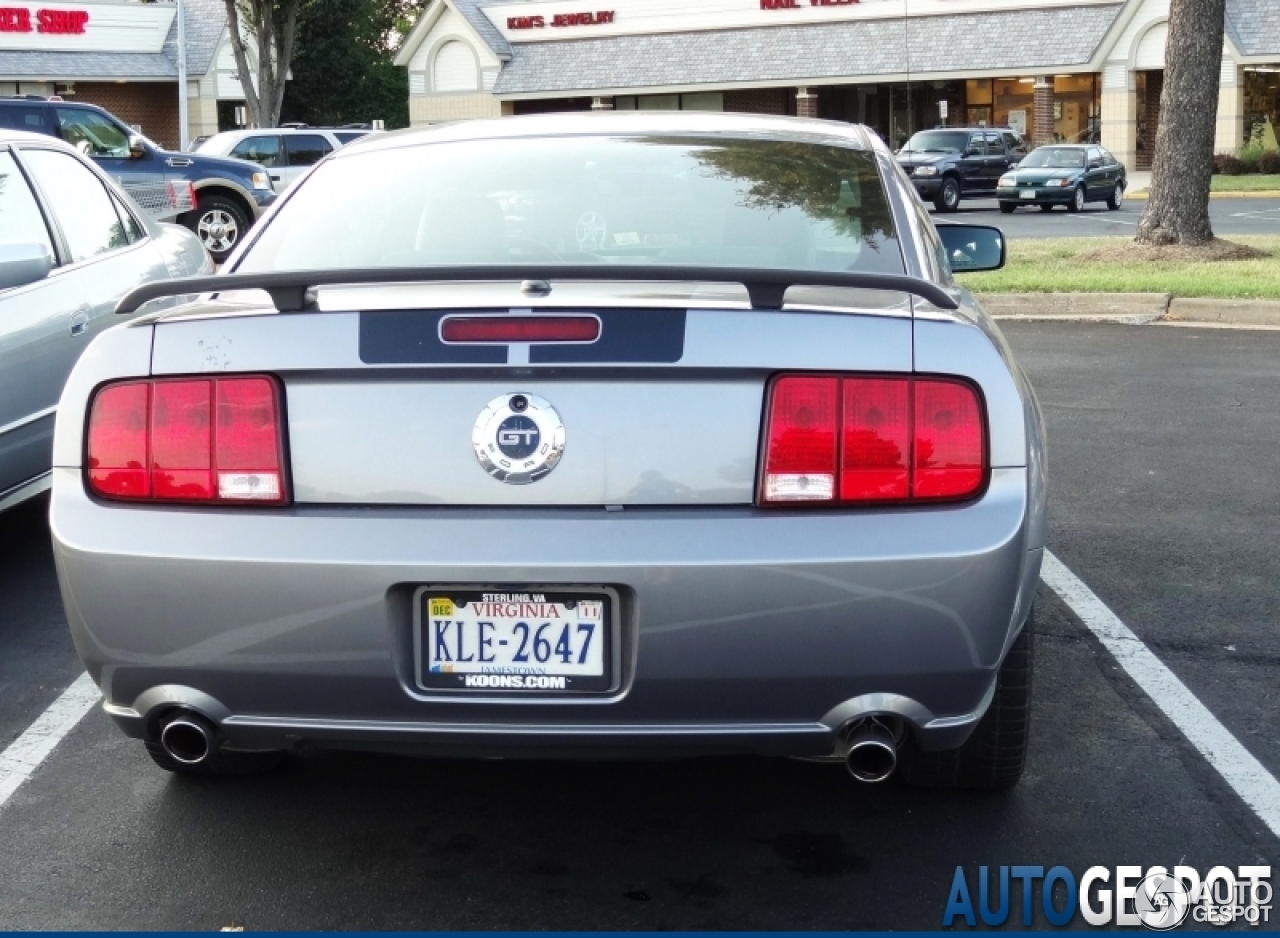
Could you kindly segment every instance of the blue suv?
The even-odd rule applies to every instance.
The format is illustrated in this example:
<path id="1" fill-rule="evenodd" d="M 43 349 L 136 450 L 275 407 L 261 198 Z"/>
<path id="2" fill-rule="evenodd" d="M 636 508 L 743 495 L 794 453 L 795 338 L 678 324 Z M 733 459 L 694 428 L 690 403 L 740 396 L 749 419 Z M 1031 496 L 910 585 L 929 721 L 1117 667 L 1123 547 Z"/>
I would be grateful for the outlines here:
<path id="1" fill-rule="evenodd" d="M 277 198 L 268 173 L 262 166 L 243 160 L 163 150 L 105 110 L 95 106 L 39 97 L 0 98 L 0 126 L 59 137 L 92 159 L 148 209 L 160 208 L 147 194 L 182 191 L 189 182 L 194 198 L 194 209 L 178 215 L 178 221 L 196 233 L 215 261 L 223 262 L 258 217 Z"/>

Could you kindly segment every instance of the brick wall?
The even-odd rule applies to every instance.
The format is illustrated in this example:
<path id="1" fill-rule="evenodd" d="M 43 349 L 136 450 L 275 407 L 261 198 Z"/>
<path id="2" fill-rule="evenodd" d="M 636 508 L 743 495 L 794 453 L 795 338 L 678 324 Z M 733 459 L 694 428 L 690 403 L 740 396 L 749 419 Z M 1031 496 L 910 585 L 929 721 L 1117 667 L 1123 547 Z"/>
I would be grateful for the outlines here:
<path id="1" fill-rule="evenodd" d="M 740 112 L 781 115 L 794 114 L 793 90 L 786 88 L 765 88 L 732 90 L 724 92 L 724 111 L 729 112 Z"/>
<path id="2" fill-rule="evenodd" d="M 140 126 L 143 134 L 165 148 L 178 149 L 179 140 L 177 86 L 170 82 L 144 82 L 110 83 L 75 82 L 73 97 L 68 97 L 69 101 L 96 105 L 110 112 L 127 124 Z"/>

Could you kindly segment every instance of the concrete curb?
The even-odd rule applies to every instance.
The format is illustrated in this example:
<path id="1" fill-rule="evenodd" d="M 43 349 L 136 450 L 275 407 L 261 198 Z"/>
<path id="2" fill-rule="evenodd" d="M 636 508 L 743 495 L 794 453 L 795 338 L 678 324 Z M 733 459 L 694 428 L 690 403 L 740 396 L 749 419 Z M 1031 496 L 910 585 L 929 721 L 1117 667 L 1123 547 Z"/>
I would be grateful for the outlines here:
<path id="1" fill-rule="evenodd" d="M 982 304 L 996 319 L 1017 319 L 1119 321 L 1154 321 L 1166 316 L 1172 296 L 1162 293 L 985 293 L 976 295 Z"/>
<path id="2" fill-rule="evenodd" d="M 1239 300 L 1196 298 L 1175 298 L 1171 301 L 1166 318 L 1171 321 L 1230 323 L 1252 325 L 1280 326 L 1280 300 Z"/>
<path id="3" fill-rule="evenodd" d="M 1242 191 L 1210 192 L 1210 199 L 1258 198 L 1280 198 L 1280 190 L 1260 190 L 1256 191 Z M 1149 196 L 1148 190 L 1137 190 L 1132 192 L 1125 191 L 1125 199 L 1147 200 Z"/>
<path id="4" fill-rule="evenodd" d="M 976 296 L 994 318 L 1003 320 L 1120 322 L 1130 324 L 1142 324 L 1155 322 L 1208 323 L 1280 327 L 1280 300 L 1265 300 L 1198 298 L 1177 298 L 1161 293 L 989 293 Z"/>

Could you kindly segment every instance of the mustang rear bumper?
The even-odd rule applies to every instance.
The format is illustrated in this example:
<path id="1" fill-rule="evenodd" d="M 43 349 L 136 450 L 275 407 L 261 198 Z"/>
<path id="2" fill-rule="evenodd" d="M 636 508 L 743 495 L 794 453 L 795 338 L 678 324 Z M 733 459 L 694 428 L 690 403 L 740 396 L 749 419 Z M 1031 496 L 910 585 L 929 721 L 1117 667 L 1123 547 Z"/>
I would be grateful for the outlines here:
<path id="1" fill-rule="evenodd" d="M 51 523 L 67 615 L 79 654 L 105 694 L 107 711 L 133 737 L 153 736 L 156 718 L 171 706 L 192 706 L 217 723 L 229 746 L 271 749 L 304 745 L 473 753 L 601 755 L 611 752 L 754 752 L 816 756 L 832 752 L 835 732 L 849 719 L 874 712 L 902 715 L 926 749 L 960 745 L 987 707 L 998 667 L 1033 603 L 1041 553 L 1028 544 L 1027 472 L 1022 468 L 995 469 L 985 496 L 961 506 L 873 511 L 762 511 L 747 507 L 674 510 L 345 508 L 312 506 L 259 510 L 108 506 L 86 496 L 77 468 L 55 468 Z M 458 696 L 424 691 L 415 685 L 412 596 L 421 584 L 610 586 L 620 595 L 620 687 L 611 693 L 573 697 Z"/>

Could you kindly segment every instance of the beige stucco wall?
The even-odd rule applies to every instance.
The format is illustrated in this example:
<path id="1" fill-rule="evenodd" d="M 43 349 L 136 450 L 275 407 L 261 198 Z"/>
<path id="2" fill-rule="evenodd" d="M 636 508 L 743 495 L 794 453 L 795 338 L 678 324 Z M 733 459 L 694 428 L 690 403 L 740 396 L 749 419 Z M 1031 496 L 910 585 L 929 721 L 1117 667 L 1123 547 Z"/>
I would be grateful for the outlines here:
<path id="1" fill-rule="evenodd" d="M 1242 149 L 1244 130 L 1244 108 L 1245 102 L 1243 77 L 1240 69 L 1234 62 L 1224 59 L 1219 93 L 1214 152 L 1238 155 Z"/>
<path id="2" fill-rule="evenodd" d="M 409 101 L 411 127 L 429 123 L 445 121 L 484 118 L 502 116 L 501 103 L 491 95 L 486 93 L 468 94 L 428 95 L 412 95 Z"/>
<path id="3" fill-rule="evenodd" d="M 1135 90 L 1125 89 L 1104 90 L 1101 97 L 1101 144 L 1131 170 L 1136 166 L 1137 96 Z"/>
<path id="4" fill-rule="evenodd" d="M 188 139 L 193 140 L 201 136 L 217 134 L 218 130 L 217 98 L 192 96 L 188 98 Z"/>

